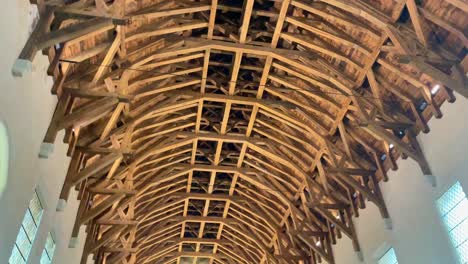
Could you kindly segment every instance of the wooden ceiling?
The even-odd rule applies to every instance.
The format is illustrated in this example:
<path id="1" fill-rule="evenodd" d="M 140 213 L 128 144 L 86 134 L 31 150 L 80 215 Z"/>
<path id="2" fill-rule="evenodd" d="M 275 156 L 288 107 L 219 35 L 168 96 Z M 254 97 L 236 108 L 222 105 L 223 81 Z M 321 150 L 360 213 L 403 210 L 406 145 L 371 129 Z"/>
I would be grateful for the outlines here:
<path id="1" fill-rule="evenodd" d="M 388 180 L 386 171 L 397 168 L 396 159 L 409 157 L 419 164 L 424 174 L 430 175 L 431 171 L 415 136 L 420 132 L 429 132 L 428 119 L 442 117 L 440 105 L 456 100 L 453 91 L 468 98 L 465 74 L 468 68 L 466 59 L 468 2 L 461 0 L 222 0 L 201 1 L 180 0 L 35 0 L 42 16 L 14 66 L 13 74 L 22 76 L 39 49 L 50 58 L 49 73 L 55 80 L 52 92 L 58 96 L 57 106 L 44 140 L 40 156 L 47 157 L 59 131 L 66 130 L 64 141 L 69 144 L 70 165 L 60 197 L 63 205 L 72 189 L 78 190 L 80 203 L 72 236 L 77 237 L 80 226 L 85 225 L 87 233 L 82 263 L 93 253 L 96 263 L 216 263 L 220 264 L 243 263 L 335 263 L 331 246 L 343 235 L 352 239 L 355 252 L 361 251 L 352 220 L 368 202 L 377 205 L 384 220 L 390 218 L 377 182 Z"/>

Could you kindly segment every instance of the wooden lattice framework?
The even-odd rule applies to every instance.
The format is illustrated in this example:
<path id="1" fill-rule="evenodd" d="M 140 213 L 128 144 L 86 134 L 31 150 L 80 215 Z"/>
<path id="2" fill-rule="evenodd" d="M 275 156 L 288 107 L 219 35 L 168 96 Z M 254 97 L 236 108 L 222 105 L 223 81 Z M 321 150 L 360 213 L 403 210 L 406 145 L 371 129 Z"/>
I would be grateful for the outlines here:
<path id="1" fill-rule="evenodd" d="M 72 188 L 78 189 L 80 204 L 75 221 L 73 238 L 84 224 L 87 233 L 82 262 L 92 253 L 96 263 L 334 263 L 332 247 L 343 234 L 351 238 L 358 254 L 360 248 L 352 220 L 369 201 L 377 206 L 384 220 L 390 218 L 377 182 L 388 180 L 386 171 L 397 168 L 396 159 L 409 157 L 419 164 L 424 174 L 431 175 L 431 170 L 415 137 L 419 132 L 429 132 L 428 119 L 441 117 L 440 104 L 456 100 L 453 91 L 468 98 L 467 79 L 466 39 L 468 3 L 464 0 L 216 0 L 207 1 L 176 0 L 35 0 L 40 12 L 40 19 L 13 68 L 13 75 L 22 76 L 28 69 L 37 51 L 42 50 L 50 59 L 49 73 L 55 80 L 52 91 L 59 98 L 39 156 L 47 158 L 59 130 L 66 130 L 64 141 L 69 144 L 70 165 L 60 197 L 59 210 L 63 207 Z"/>

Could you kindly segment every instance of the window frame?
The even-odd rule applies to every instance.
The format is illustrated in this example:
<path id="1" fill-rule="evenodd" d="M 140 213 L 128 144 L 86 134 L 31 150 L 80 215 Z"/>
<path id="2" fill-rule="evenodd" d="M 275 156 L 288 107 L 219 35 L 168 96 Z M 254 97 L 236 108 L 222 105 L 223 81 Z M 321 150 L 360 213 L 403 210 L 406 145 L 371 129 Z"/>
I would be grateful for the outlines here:
<path id="1" fill-rule="evenodd" d="M 40 193 L 36 187 L 33 193 L 33 197 L 29 201 L 28 207 L 26 209 L 20 225 L 14 245 L 9 258 L 8 263 L 13 264 L 17 263 L 11 263 L 11 258 L 14 256 L 15 248 L 18 252 L 20 257 L 23 259 L 24 263 L 28 263 L 29 258 L 35 242 L 41 225 L 45 210 L 43 199 L 41 197 Z M 35 228 L 34 233 L 32 238 L 30 238 L 25 226 L 25 220 L 27 219 L 28 213 L 31 218 L 34 224 Z M 21 232 L 24 232 L 27 240 L 26 242 L 29 243 L 29 248 L 27 253 L 21 251 L 19 243 L 25 241 L 23 240 L 21 241 L 17 240 L 21 238 Z M 36 220 L 32 211 L 32 206 L 35 198 L 39 204 L 40 214 Z"/>
<path id="2" fill-rule="evenodd" d="M 55 254 L 57 243 L 55 232 L 52 230 L 47 233 L 46 243 L 45 241 L 45 243 L 41 254 L 40 263 L 42 264 L 42 258 L 45 252 L 46 256 L 47 255 L 49 262 L 49 263 L 53 263 L 53 261 Z M 51 254 L 47 249 L 47 244 L 49 237 L 49 235 L 53 242 L 53 248 Z"/>
<path id="3" fill-rule="evenodd" d="M 468 197 L 464 187 L 460 181 L 461 180 L 454 180 L 445 186 L 438 194 L 437 198 L 434 203 L 435 210 L 437 211 L 438 217 L 448 241 L 454 255 L 454 257 L 458 263 L 462 263 L 462 255 L 458 248 L 466 242 L 468 244 L 468 234 L 467 234 L 465 242 L 463 242 L 457 246 L 454 243 L 452 233 L 454 229 L 465 221 L 468 221 L 468 216 L 464 219 L 457 223 L 451 230 L 447 223 L 444 219 L 444 217 L 455 209 L 459 205 L 463 202 L 463 199 L 456 204 L 446 212 L 444 213 L 442 209 L 439 205 L 440 200 L 453 188 L 457 185 L 460 185 L 461 191 L 464 195 L 464 200 L 468 201 Z"/>

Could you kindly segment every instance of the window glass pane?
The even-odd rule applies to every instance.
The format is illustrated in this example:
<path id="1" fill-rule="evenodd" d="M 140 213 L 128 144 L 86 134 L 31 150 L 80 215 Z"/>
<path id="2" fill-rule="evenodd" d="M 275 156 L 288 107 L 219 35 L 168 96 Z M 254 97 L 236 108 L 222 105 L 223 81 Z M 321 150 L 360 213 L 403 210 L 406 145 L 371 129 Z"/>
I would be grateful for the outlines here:
<path id="1" fill-rule="evenodd" d="M 378 264 L 398 264 L 397 258 L 395 252 L 393 248 L 391 248 L 379 259 Z"/>
<path id="2" fill-rule="evenodd" d="M 445 193 L 437 200 L 437 206 L 443 222 L 448 232 L 452 244 L 457 251 L 460 262 L 464 264 L 468 262 L 468 201 L 464 192 L 459 182 L 457 182 Z"/>
<path id="3" fill-rule="evenodd" d="M 25 264 L 25 262 L 23 258 L 16 245 L 15 245 L 12 252 L 12 255 L 10 256 L 9 263 L 14 264 Z"/>
<path id="4" fill-rule="evenodd" d="M 49 233 L 47 238 L 46 245 L 45 249 L 46 249 L 50 256 L 52 256 L 54 252 L 55 248 L 55 241 L 54 241 L 52 236 L 51 233 Z"/>
<path id="5" fill-rule="evenodd" d="M 461 222 L 467 218 L 468 214 L 468 201 L 465 197 L 465 199 L 459 203 L 452 209 L 448 213 L 447 212 L 443 218 L 443 221 L 449 230 L 451 230 Z"/>
<path id="6" fill-rule="evenodd" d="M 20 228 L 20 230 L 17 237 L 16 244 L 20 252 L 23 256 L 25 258 L 27 258 L 29 254 L 29 252 L 31 248 L 31 244 L 32 244 L 29 240 L 28 235 L 27 237 L 26 233 L 23 228 Z"/>
<path id="7" fill-rule="evenodd" d="M 42 255 L 40 260 L 40 264 L 50 264 L 51 262 L 51 261 L 48 256 L 45 252 L 45 249 Z"/>
<path id="8" fill-rule="evenodd" d="M 26 213 L 22 223 L 22 225 L 30 241 L 33 241 L 37 228 L 32 216 L 30 213 L 29 209 Z"/>
<path id="9" fill-rule="evenodd" d="M 31 250 L 32 245 L 34 241 L 36 235 L 43 211 L 43 208 L 39 200 L 37 193 L 35 192 L 33 197 L 26 212 L 19 230 L 13 250 L 9 259 L 9 264 L 21 264 L 26 263 Z"/>
<path id="10" fill-rule="evenodd" d="M 54 241 L 51 233 L 49 233 L 47 239 L 45 247 L 42 253 L 41 260 L 40 264 L 48 264 L 52 263 L 52 259 L 54 254 L 55 248 L 55 241 Z"/>
<path id="11" fill-rule="evenodd" d="M 438 199 L 437 204 L 438 207 L 441 214 L 444 215 L 446 214 L 452 209 L 461 201 L 465 199 L 466 197 L 459 182 L 455 184 Z"/>
<path id="12" fill-rule="evenodd" d="M 450 237 L 453 244 L 456 247 L 463 243 L 463 242 L 467 240 L 468 228 L 468 219 L 465 219 L 451 231 L 450 232 Z"/>
<path id="13" fill-rule="evenodd" d="M 42 217 L 43 208 L 40 202 L 36 192 L 35 193 L 33 199 L 31 200 L 29 208 L 33 217 L 37 224 L 38 223 L 40 222 L 41 215 Z"/>
<path id="14" fill-rule="evenodd" d="M 468 241 L 465 241 L 464 243 L 460 245 L 457 249 L 457 251 L 459 254 L 459 258 L 461 263 L 468 263 Z"/>

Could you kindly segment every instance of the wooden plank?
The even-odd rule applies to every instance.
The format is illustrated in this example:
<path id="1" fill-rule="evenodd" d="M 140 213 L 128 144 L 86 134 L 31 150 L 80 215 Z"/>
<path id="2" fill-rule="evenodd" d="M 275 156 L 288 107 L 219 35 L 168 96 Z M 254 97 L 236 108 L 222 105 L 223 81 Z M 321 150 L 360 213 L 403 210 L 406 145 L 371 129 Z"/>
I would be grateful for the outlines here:
<path id="1" fill-rule="evenodd" d="M 38 40 L 37 47 L 40 50 L 52 46 L 56 44 L 65 42 L 70 41 L 85 35 L 92 33 L 104 32 L 114 28 L 114 26 L 111 19 L 105 18 L 98 18 L 94 19 L 91 19 L 84 22 L 75 24 L 71 26 L 55 31 L 49 33 L 44 35 Z"/>
<path id="2" fill-rule="evenodd" d="M 67 4 L 48 1 L 48 7 L 59 9 L 39 34 L 45 44 L 62 43 L 59 52 L 48 49 L 56 90 L 61 97 L 46 137 L 52 143 L 58 131 L 64 129 L 72 160 L 60 198 L 66 200 L 72 187 L 78 191 L 81 200 L 73 235 L 78 235 L 79 224 L 86 224 L 87 234 L 82 262 L 92 253 L 97 263 L 183 263 L 188 256 L 193 264 L 206 257 L 210 264 L 253 263 L 270 264 L 335 262 L 331 246 L 343 233 L 351 238 L 355 251 L 360 249 L 353 221 L 368 200 L 376 204 L 384 217 L 389 217 L 376 178 L 386 178 L 386 168 L 394 164 L 393 154 L 411 157 L 419 163 L 424 173 L 430 173 L 430 168 L 412 131 L 427 130 L 427 115 L 440 114 L 437 110 L 447 94 L 431 95 L 430 85 L 437 83 L 455 91 L 466 84 L 461 59 L 437 47 L 416 48 L 429 41 L 428 35 L 448 34 L 443 47 L 461 47 L 466 39 L 459 28 L 464 24 L 455 17 L 452 23 L 441 21 L 445 11 L 438 10 L 436 16 L 417 6 L 415 0 L 406 0 L 380 7 L 363 0 L 277 1 L 270 10 L 263 10 L 262 3 L 252 0 L 243 1 L 243 6 L 227 6 L 217 1 L 199 2 L 164 0 L 157 4 L 127 5 L 121 0 L 112 2 L 99 0 L 95 3 L 78 2 Z M 396 24 L 405 4 L 410 14 L 414 29 Z M 419 111 L 416 102 L 425 99 L 433 111 Z M 405 129 L 406 136 L 402 139 L 394 135 L 394 129 Z M 417 74 L 401 63 L 411 63 Z M 383 75 L 386 70 L 392 72 L 393 79 Z M 405 82 L 419 89 L 405 89 Z M 383 152 L 388 156 L 384 163 L 380 160 Z M 117 35 L 106 32 L 116 27 Z M 363 85 L 367 76 L 369 87 Z M 187 253 L 188 244 L 194 249 Z"/>
<path id="3" fill-rule="evenodd" d="M 415 0 L 406 0 L 406 5 L 410 14 L 411 20 L 417 36 L 419 41 L 425 46 L 427 47 L 428 43 L 427 39 L 428 37 L 428 33 L 425 28 L 424 25 L 425 27 L 424 17 L 421 17 L 417 6 Z"/>

